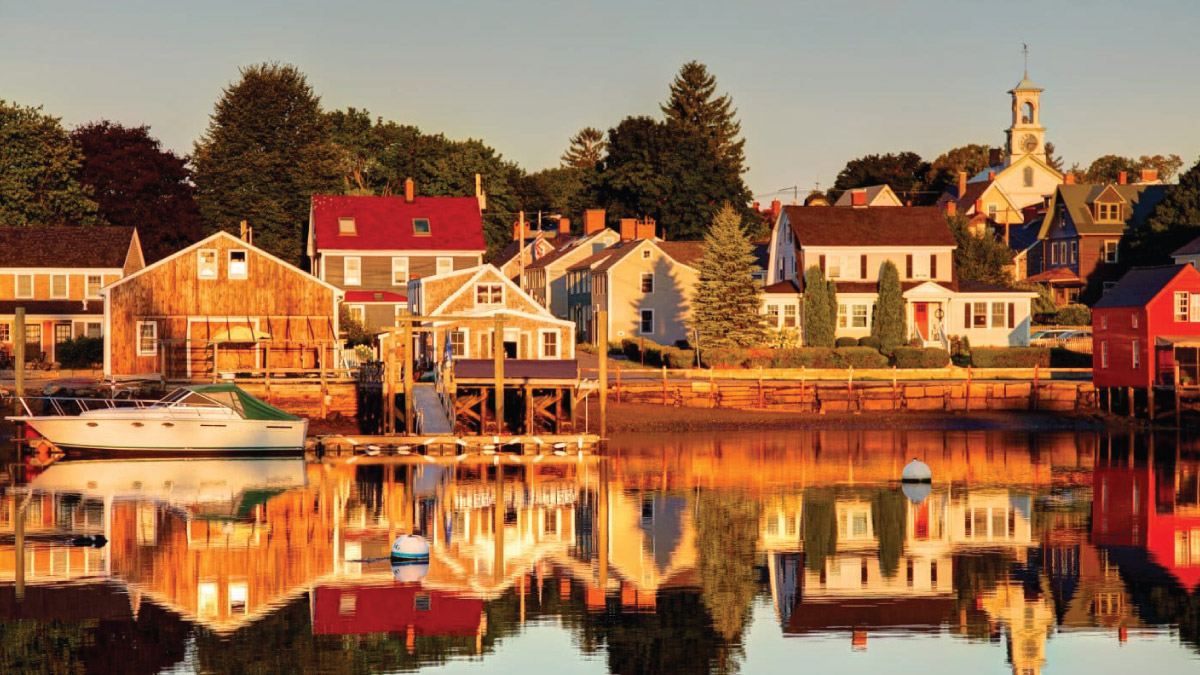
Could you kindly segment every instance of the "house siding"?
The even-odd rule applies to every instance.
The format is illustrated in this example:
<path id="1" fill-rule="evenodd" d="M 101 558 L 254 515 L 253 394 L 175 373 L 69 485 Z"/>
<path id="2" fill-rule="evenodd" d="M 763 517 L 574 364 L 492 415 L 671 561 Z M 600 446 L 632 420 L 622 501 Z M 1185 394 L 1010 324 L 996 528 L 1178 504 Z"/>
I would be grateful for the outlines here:
<path id="1" fill-rule="evenodd" d="M 614 342 L 627 337 L 641 337 L 640 322 L 642 308 L 654 310 L 654 332 L 643 336 L 659 344 L 671 345 L 678 341 L 688 339 L 691 314 L 691 300 L 698 275 L 694 269 L 678 263 L 652 245 L 642 243 L 651 250 L 650 258 L 644 259 L 639 247 L 607 271 L 610 288 L 606 289 L 612 296 L 611 302 L 601 294 L 593 294 L 595 300 L 602 309 L 607 308 L 610 312 L 609 340 Z M 641 292 L 641 276 L 644 271 L 654 273 L 653 293 Z"/>
<path id="2" fill-rule="evenodd" d="M 365 252 L 360 255 L 326 255 L 322 257 L 323 280 L 337 287 L 352 290 L 387 290 L 404 294 L 405 284 L 392 285 L 392 257 L 406 257 L 408 261 L 409 280 L 435 275 L 437 257 L 451 257 L 453 261 L 453 270 L 459 270 L 477 266 L 480 260 L 480 256 L 440 256 L 421 254 L 393 256 L 389 255 L 383 256 Z M 344 274 L 344 261 L 345 257 L 357 257 L 361 259 L 362 284 L 353 286 L 346 286 Z"/>

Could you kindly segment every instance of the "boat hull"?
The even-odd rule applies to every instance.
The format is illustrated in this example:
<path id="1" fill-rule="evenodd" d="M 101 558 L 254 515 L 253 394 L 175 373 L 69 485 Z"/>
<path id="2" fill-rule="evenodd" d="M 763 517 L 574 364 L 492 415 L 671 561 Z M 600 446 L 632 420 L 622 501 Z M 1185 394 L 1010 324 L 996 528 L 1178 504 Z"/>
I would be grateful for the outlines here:
<path id="1" fill-rule="evenodd" d="M 153 419 L 142 417 L 109 417 L 99 418 L 48 416 L 20 418 L 42 437 L 60 448 L 97 451 L 180 452 L 218 452 L 249 451 L 268 452 L 303 451 L 307 435 L 307 420 L 284 421 L 268 420 Z"/>

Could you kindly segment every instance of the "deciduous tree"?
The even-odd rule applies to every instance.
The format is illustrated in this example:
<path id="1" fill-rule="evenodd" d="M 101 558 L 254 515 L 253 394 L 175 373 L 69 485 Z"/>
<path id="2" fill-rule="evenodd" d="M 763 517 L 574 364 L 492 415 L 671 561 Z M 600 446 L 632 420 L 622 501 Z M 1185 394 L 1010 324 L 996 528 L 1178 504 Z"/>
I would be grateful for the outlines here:
<path id="1" fill-rule="evenodd" d="M 1012 286 L 1012 252 L 1007 246 L 992 234 L 986 231 L 978 234 L 972 232 L 967 218 L 960 214 L 946 217 L 948 226 L 956 241 L 957 247 L 953 254 L 955 272 L 961 281 L 986 283 L 1004 286 Z"/>
<path id="2" fill-rule="evenodd" d="M 40 107 L 28 107 L 0 100 L 0 225 L 15 226 L 58 224 L 97 224 L 97 205 L 91 197 L 90 190 L 76 178 L 83 159 L 78 147 L 71 143 L 58 118 L 45 114 Z"/>
<path id="3" fill-rule="evenodd" d="M 1126 233 L 1123 243 L 1128 255 L 1122 252 L 1122 259 L 1133 265 L 1150 265 L 1170 262 L 1169 254 L 1200 236 L 1200 160 L 1180 176 L 1178 183 L 1166 187 L 1164 198 L 1150 214 L 1144 226 L 1130 229 Z"/>
<path id="4" fill-rule="evenodd" d="M 930 164 L 921 159 L 916 153 L 906 151 L 893 154 L 873 154 L 850 160 L 839 173 L 831 190 L 830 198 L 835 201 L 844 191 L 867 186 L 886 184 L 903 200 L 911 199 L 914 204 L 933 203 L 938 195 L 926 194 L 926 179 L 930 171 Z"/>
<path id="5" fill-rule="evenodd" d="M 825 347 L 833 347 L 835 339 L 836 308 L 831 315 L 829 287 L 820 268 L 814 265 L 807 269 L 804 276 L 804 341 L 808 346 Z"/>
<path id="6" fill-rule="evenodd" d="M 742 220 L 736 210 L 726 204 L 714 219 L 711 228 L 705 237 L 704 252 L 698 264 L 699 276 L 692 301 L 694 329 L 698 332 L 701 344 L 707 347 L 752 347 L 762 343 L 765 337 L 761 313 L 761 288 L 752 275 L 758 270 L 752 245 L 742 225 Z"/>
<path id="7" fill-rule="evenodd" d="M 990 146 L 983 144 L 966 144 L 949 150 L 938 156 L 931 164 L 925 180 L 925 184 L 930 192 L 940 194 L 957 184 L 959 171 L 965 171 L 969 178 L 989 167 Z"/>
<path id="8" fill-rule="evenodd" d="M 890 260 L 884 262 L 880 269 L 878 285 L 878 295 L 871 335 L 880 341 L 881 351 L 889 354 L 906 341 L 906 322 L 901 283 L 896 266 Z"/>

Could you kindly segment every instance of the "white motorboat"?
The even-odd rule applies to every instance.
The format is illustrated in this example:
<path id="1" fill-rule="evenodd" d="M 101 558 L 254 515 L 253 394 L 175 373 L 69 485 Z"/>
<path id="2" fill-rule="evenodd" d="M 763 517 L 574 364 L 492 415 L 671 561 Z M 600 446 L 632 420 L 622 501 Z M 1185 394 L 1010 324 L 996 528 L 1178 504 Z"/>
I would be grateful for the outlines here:
<path id="1" fill-rule="evenodd" d="M 308 421 L 267 404 L 231 383 L 183 386 L 158 401 L 132 401 L 56 398 L 21 398 L 25 415 L 7 418 L 25 423 L 41 436 L 62 449 L 156 452 L 301 451 L 305 443 Z M 44 414 L 34 414 L 29 406 L 39 400 Z"/>

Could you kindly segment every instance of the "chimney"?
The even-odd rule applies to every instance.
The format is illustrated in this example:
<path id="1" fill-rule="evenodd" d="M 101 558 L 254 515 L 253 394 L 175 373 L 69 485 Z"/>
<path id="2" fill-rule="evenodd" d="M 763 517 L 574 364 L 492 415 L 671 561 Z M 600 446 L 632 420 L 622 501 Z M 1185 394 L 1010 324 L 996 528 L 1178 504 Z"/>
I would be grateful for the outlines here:
<path id="1" fill-rule="evenodd" d="M 513 226 L 513 241 L 521 242 L 522 238 L 522 224 L 518 221 L 514 221 Z"/>
<path id="2" fill-rule="evenodd" d="M 779 199 L 774 199 L 771 203 L 771 213 L 772 219 L 777 219 L 781 212 L 782 208 L 782 205 Z"/>
<path id="3" fill-rule="evenodd" d="M 1118 174 L 1118 179 L 1117 181 L 1119 185 L 1126 185 L 1127 183 L 1128 175 L 1126 171 L 1120 171 Z"/>
<path id="4" fill-rule="evenodd" d="M 410 178 L 406 178 L 404 186 L 405 186 L 405 201 L 408 203 L 412 203 L 415 198 L 415 188 L 413 180 Z"/>
<path id="5" fill-rule="evenodd" d="M 478 202 L 480 211 L 486 210 L 487 200 L 486 192 L 482 191 L 481 180 L 481 175 L 477 173 L 475 175 L 475 195 Z"/>
<path id="6" fill-rule="evenodd" d="M 752 208 L 757 212 L 761 210 L 760 207 L 760 202 L 756 201 L 752 203 Z"/>
<path id="7" fill-rule="evenodd" d="M 995 179 L 996 174 L 995 170 L 989 170 L 988 173 L 988 181 L 994 181 Z"/>
<path id="8" fill-rule="evenodd" d="M 962 198 L 966 191 L 967 185 L 967 175 L 966 171 L 958 171 L 958 192 L 957 197 Z"/>
<path id="9" fill-rule="evenodd" d="M 854 207 L 867 207 L 867 197 L 865 189 L 854 189 L 851 193 L 851 205 Z"/>
<path id="10" fill-rule="evenodd" d="M 1064 184 L 1069 185 L 1076 185 L 1076 175 L 1072 172 L 1067 172 L 1064 176 Z"/>
<path id="11" fill-rule="evenodd" d="M 982 214 L 984 211 L 982 199 L 976 199 L 974 203 L 974 209 L 976 215 Z"/>
<path id="12" fill-rule="evenodd" d="M 563 235 L 569 235 L 571 227 L 571 220 L 565 217 L 561 217 L 558 222 L 558 232 Z"/>
<path id="13" fill-rule="evenodd" d="M 656 232 L 656 220 L 647 218 L 648 219 L 637 221 L 635 228 L 635 239 L 654 239 Z"/>
<path id="14" fill-rule="evenodd" d="M 630 241 L 636 238 L 637 223 L 636 219 L 628 218 L 620 219 L 620 235 L 621 241 Z"/>
<path id="15" fill-rule="evenodd" d="M 1158 180 L 1158 169 L 1140 169 L 1140 177 L 1139 181 L 1142 183 L 1152 183 Z"/>
<path id="16" fill-rule="evenodd" d="M 954 200 L 950 200 L 946 202 L 945 211 L 947 216 L 952 216 L 956 215 L 957 211 L 957 204 Z"/>
<path id="17" fill-rule="evenodd" d="M 606 217 L 606 213 L 604 209 L 590 209 L 585 211 L 584 216 L 584 232 L 585 236 L 591 235 L 605 228 Z"/>

